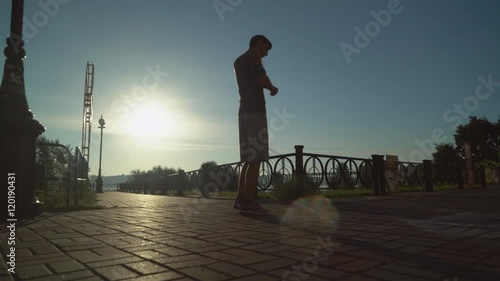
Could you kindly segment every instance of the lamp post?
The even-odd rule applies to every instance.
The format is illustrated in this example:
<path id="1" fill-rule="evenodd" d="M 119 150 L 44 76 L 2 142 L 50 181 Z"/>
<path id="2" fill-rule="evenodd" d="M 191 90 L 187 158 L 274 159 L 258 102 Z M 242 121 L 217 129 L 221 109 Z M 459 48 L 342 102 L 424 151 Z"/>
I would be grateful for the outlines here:
<path id="1" fill-rule="evenodd" d="M 103 192 L 103 181 L 101 175 L 101 171 L 102 151 L 102 143 L 103 131 L 105 123 L 105 119 L 104 121 L 102 114 L 101 117 L 98 122 L 99 122 L 100 127 L 97 127 L 101 129 L 100 144 L 100 150 L 99 165 L 98 176 L 96 180 L 96 192 L 101 193 Z"/>
<path id="2" fill-rule="evenodd" d="M 43 204 L 34 200 L 35 173 L 36 138 L 46 130 L 38 121 L 33 119 L 33 115 L 28 105 L 25 90 L 23 60 L 26 54 L 22 37 L 24 0 L 12 0 L 10 35 L 6 40 L 7 46 L 3 51 L 6 57 L 0 91 L 0 129 L 2 133 L 0 149 L 0 177 L 3 181 L 2 186 L 8 181 L 8 188 L 0 189 L 0 217 L 26 217 L 41 214 Z M 9 211 L 14 208 L 14 212 Z"/>

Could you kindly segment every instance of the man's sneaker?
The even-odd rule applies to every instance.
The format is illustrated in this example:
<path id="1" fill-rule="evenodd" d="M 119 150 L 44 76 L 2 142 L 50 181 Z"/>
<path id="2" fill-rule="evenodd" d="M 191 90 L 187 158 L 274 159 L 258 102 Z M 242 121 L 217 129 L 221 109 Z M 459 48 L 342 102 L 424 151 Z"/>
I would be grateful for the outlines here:
<path id="1" fill-rule="evenodd" d="M 265 209 L 260 205 L 256 202 L 252 201 L 254 202 L 243 203 L 241 208 L 239 213 L 246 214 L 265 215 L 270 213 L 269 211 Z"/>
<path id="2" fill-rule="evenodd" d="M 241 210 L 243 207 L 243 202 L 239 196 L 237 196 L 234 202 L 233 208 L 234 207 L 236 209 Z"/>

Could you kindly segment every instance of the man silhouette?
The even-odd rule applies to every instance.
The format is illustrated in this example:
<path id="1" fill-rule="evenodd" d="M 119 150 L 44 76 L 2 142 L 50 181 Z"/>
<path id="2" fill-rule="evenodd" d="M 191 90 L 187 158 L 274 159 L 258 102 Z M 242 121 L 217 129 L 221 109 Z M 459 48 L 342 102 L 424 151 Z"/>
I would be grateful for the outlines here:
<path id="1" fill-rule="evenodd" d="M 234 69 L 238 86 L 240 98 L 240 103 L 238 115 L 239 125 L 240 159 L 244 164 L 241 170 L 238 183 L 239 192 L 234 204 L 234 208 L 239 209 L 241 213 L 260 214 L 265 214 L 269 212 L 257 203 L 257 185 L 260 163 L 269 159 L 269 150 L 267 120 L 264 93 L 264 88 L 270 90 L 271 97 L 278 93 L 278 88 L 272 84 L 262 64 L 262 58 L 266 56 L 272 47 L 271 43 L 264 35 L 254 35 L 249 42 L 249 49 L 234 61 Z"/>

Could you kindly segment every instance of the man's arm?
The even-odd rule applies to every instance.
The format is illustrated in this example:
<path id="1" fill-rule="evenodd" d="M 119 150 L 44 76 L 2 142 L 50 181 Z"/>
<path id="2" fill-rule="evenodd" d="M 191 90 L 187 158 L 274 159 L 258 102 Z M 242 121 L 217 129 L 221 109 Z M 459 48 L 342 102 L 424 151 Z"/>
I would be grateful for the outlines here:
<path id="1" fill-rule="evenodd" d="M 262 65 L 261 59 L 258 53 L 254 53 L 251 57 L 251 64 L 255 66 L 256 67 L 257 75 L 257 81 L 262 87 L 271 91 L 272 95 L 275 95 L 278 91 L 278 90 L 272 83 L 270 79 L 267 75 L 265 70 Z"/>
<path id="2" fill-rule="evenodd" d="M 266 75 L 262 75 L 257 77 L 257 81 L 262 87 L 271 91 L 272 89 L 273 91 L 274 86 L 270 80 L 270 78 Z"/>

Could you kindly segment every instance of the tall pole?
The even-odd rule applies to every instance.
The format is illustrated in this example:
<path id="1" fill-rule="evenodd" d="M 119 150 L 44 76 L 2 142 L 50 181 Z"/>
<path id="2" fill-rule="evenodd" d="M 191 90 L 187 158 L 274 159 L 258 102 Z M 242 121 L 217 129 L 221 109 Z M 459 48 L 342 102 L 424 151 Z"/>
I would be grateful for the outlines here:
<path id="1" fill-rule="evenodd" d="M 101 129 L 100 142 L 100 148 L 99 165 L 98 176 L 96 180 L 96 192 L 101 193 L 103 192 L 103 181 L 101 176 L 101 172 L 102 152 L 102 145 L 103 131 L 105 123 L 105 119 L 104 121 L 102 114 L 101 117 L 99 121 L 100 126 L 98 127 Z"/>
<path id="2" fill-rule="evenodd" d="M 46 130 L 38 121 L 33 119 L 33 114 L 29 108 L 25 91 L 23 60 L 26 56 L 22 37 L 24 0 L 12 0 L 10 35 L 6 40 L 7 46 L 3 51 L 6 57 L 0 91 L 0 129 L 2 133 L 0 149 L 0 178 L 4 187 L 8 181 L 8 190 L 4 188 L 0 191 L 0 217 L 25 217 L 41 214 L 43 205 L 34 201 L 34 189 L 36 185 L 35 178 L 35 164 L 36 138 Z M 12 213 L 9 209 L 16 209 Z"/>

